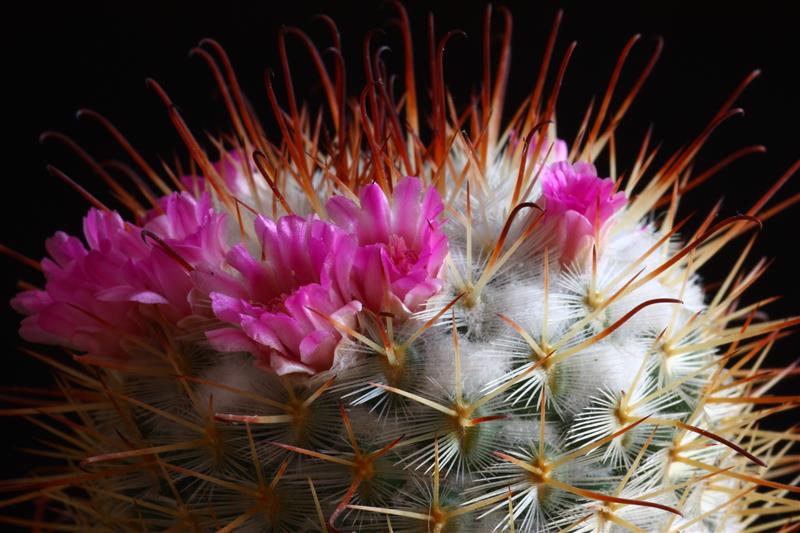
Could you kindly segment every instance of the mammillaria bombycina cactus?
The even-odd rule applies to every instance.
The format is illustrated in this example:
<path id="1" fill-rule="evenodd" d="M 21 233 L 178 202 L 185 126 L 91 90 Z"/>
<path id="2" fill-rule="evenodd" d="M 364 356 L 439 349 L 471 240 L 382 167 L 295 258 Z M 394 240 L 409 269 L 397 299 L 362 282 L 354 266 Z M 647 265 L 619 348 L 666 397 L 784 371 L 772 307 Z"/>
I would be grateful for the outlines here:
<path id="1" fill-rule="evenodd" d="M 798 323 L 797 318 L 765 320 L 760 311 L 769 301 L 745 303 L 744 292 L 765 272 L 765 264 L 744 262 L 762 221 L 790 205 L 775 196 L 800 165 L 796 163 L 743 214 L 717 221 L 717 207 L 695 220 L 676 216 L 680 196 L 721 168 L 695 170 L 695 157 L 714 129 L 737 112 L 733 100 L 753 77 L 748 77 L 698 135 L 667 158 L 657 159 L 648 133 L 625 175 L 617 174 L 614 132 L 659 56 L 660 43 L 617 107 L 611 104 L 625 59 L 638 36 L 628 42 L 603 96 L 587 113 L 575 140 L 555 136 L 555 103 L 574 44 L 556 56 L 557 16 L 534 90 L 506 124 L 501 123 L 509 68 L 510 18 L 506 15 L 499 63 L 491 70 L 491 8 L 486 8 L 485 76 L 476 97 L 458 110 L 443 80 L 444 47 L 454 32 L 431 42 L 430 117 L 421 118 L 408 16 L 396 3 L 405 49 L 402 94 L 387 82 L 386 66 L 371 33 L 364 45 L 369 82 L 351 101 L 344 91 L 344 66 L 332 20 L 333 59 L 319 56 L 309 37 L 296 28 L 280 33 L 279 50 L 290 35 L 309 46 L 329 105 L 318 117 L 297 102 L 287 61 L 276 78 L 266 76 L 267 95 L 282 136 L 270 140 L 243 95 L 224 49 L 209 39 L 192 51 L 209 65 L 230 120 L 230 133 L 205 143 L 158 82 L 149 81 L 185 144 L 189 165 L 157 171 L 146 163 L 105 117 L 88 110 L 81 114 L 106 126 L 139 165 L 136 192 L 127 192 L 102 166 L 91 164 L 113 187 L 120 205 L 106 206 L 55 167 L 50 169 L 93 204 L 85 219 L 83 238 L 59 232 L 47 242 L 42 287 L 22 291 L 11 303 L 24 317 L 19 333 L 26 341 L 63 347 L 58 356 L 29 351 L 54 369 L 59 388 L 2 413 L 29 415 L 58 440 L 46 454 L 57 461 L 57 472 L 2 482 L 1 489 L 16 492 L 2 506 L 44 501 L 32 523 L 42 530 L 352 532 L 758 531 L 797 522 L 795 432 L 758 430 L 761 419 L 798 404 L 799 397 L 773 395 L 770 389 L 793 369 L 766 368 L 765 360 L 776 339 Z M 742 245 L 720 285 L 704 290 L 699 271 L 711 257 Z M 272 87 L 278 79 L 286 89 L 282 100 Z"/>

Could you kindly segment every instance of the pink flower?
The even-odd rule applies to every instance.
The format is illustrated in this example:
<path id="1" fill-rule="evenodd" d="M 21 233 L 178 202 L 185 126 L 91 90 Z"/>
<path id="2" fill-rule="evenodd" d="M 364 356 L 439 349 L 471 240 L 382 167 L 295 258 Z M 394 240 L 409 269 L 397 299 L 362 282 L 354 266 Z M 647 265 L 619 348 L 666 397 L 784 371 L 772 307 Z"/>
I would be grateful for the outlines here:
<path id="1" fill-rule="evenodd" d="M 391 204 L 378 184 L 370 184 L 360 191 L 360 207 L 344 196 L 335 196 L 327 202 L 327 211 L 335 223 L 357 238 L 359 247 L 356 251 L 352 268 L 351 283 L 355 297 L 373 312 L 389 311 L 401 319 L 422 308 L 428 299 L 439 291 L 443 284 L 440 276 L 448 249 L 448 242 L 438 219 L 444 207 L 436 190 L 432 187 L 422 196 L 422 183 L 417 177 L 406 177 L 395 185 Z"/>
<path id="2" fill-rule="evenodd" d="M 237 326 L 207 332 L 207 336 L 214 347 L 222 351 L 249 351 L 257 357 L 260 366 L 274 370 L 277 374 L 302 373 L 312 374 L 330 368 L 342 335 L 332 321 L 352 327 L 362 305 L 357 301 L 350 299 L 349 276 L 356 246 L 354 240 L 339 228 L 312 217 L 284 216 L 276 222 L 259 216 L 254 224 L 261 246 L 261 259 L 254 259 L 243 245 L 234 246 L 228 254 L 227 261 L 238 273 L 196 271 L 195 278 L 199 286 L 209 289 L 214 314 L 221 320 Z"/>
<path id="3" fill-rule="evenodd" d="M 104 358 L 125 357 L 131 344 L 150 339 L 154 320 L 174 324 L 192 312 L 187 297 L 193 286 L 188 271 L 197 264 L 222 260 L 224 246 L 221 239 L 224 215 L 215 214 L 206 195 L 197 200 L 187 193 L 176 193 L 161 200 L 159 208 L 147 214 L 144 235 L 142 228 L 124 221 L 118 213 L 91 209 L 84 220 L 85 245 L 78 238 L 59 232 L 45 243 L 50 257 L 41 261 L 46 280 L 45 289 L 21 292 L 11 302 L 14 308 L 27 316 L 22 322 L 20 333 L 25 340 L 49 344 L 61 344 L 93 357 Z"/>
<path id="4" fill-rule="evenodd" d="M 225 241 L 225 231 L 226 215 L 216 212 L 209 194 L 203 193 L 196 198 L 187 192 L 169 194 L 159 200 L 159 210 L 151 209 L 145 216 L 143 227 L 167 242 L 178 254 L 182 259 L 191 264 L 218 263 L 225 255 L 227 248 Z"/>
<path id="5" fill-rule="evenodd" d="M 573 165 L 565 161 L 550 164 L 542 173 L 542 189 L 545 207 L 545 220 L 556 224 L 561 252 L 561 263 L 569 263 L 593 242 L 595 222 L 602 231 L 613 214 L 626 204 L 625 194 L 621 192 L 614 193 L 614 182 L 609 178 L 602 179 L 597 176 L 596 168 L 590 163 L 578 162 Z"/>
<path id="6" fill-rule="evenodd" d="M 226 215 L 215 210 L 209 194 L 204 192 L 197 198 L 186 192 L 169 194 L 159 200 L 159 210 L 152 209 L 145 218 L 145 237 L 151 245 L 152 252 L 145 261 L 139 262 L 140 272 L 147 285 L 158 287 L 160 292 L 171 305 L 161 311 L 175 322 L 192 313 L 191 297 L 194 286 L 188 271 L 197 268 L 209 269 L 218 268 L 224 263 L 228 248 L 225 239 Z"/>
<path id="7" fill-rule="evenodd" d="M 12 306 L 20 312 L 29 316 L 22 321 L 20 335 L 28 341 L 50 344 L 61 344 L 93 356 L 120 356 L 125 353 L 124 344 L 145 331 L 144 319 L 137 311 L 138 304 L 166 303 L 164 296 L 139 285 L 134 258 L 142 258 L 149 253 L 147 245 L 141 240 L 139 230 L 123 221 L 118 214 L 92 209 L 84 220 L 84 231 L 88 250 L 78 238 L 59 232 L 45 243 L 51 259 L 44 258 L 42 265 L 46 280 L 45 290 L 24 291 L 12 300 Z"/>
<path id="8" fill-rule="evenodd" d="M 568 154 L 568 146 L 566 142 L 560 139 L 556 139 L 552 141 L 552 148 L 550 147 L 550 143 L 546 143 L 541 147 L 540 158 L 543 159 L 546 155 L 548 162 L 557 162 L 566 161 Z M 535 143 L 531 145 L 535 147 Z M 531 142 L 534 143 L 535 139 Z"/>
<path id="9" fill-rule="evenodd" d="M 212 166 L 224 183 L 230 193 L 235 196 L 245 196 L 252 193 L 252 185 L 261 186 L 259 172 L 254 163 L 249 162 L 250 170 L 253 176 L 253 182 L 248 178 L 245 163 L 242 159 L 242 153 L 238 150 L 234 149 L 221 154 L 221 158 L 216 162 Z M 196 175 L 185 175 L 180 178 L 181 183 L 185 186 L 188 191 L 199 193 L 206 191 L 206 178 Z"/>

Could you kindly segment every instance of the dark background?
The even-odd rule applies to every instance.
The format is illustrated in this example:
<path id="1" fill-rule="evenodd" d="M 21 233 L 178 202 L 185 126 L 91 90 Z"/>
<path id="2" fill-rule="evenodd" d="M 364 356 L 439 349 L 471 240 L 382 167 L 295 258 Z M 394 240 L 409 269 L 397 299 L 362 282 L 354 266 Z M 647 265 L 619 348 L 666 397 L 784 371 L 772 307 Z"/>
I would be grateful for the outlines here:
<path id="1" fill-rule="evenodd" d="M 381 2 L 317 2 L 283 1 L 200 4 L 196 2 L 155 3 L 143 2 L 116 3 L 30 2 L 16 5 L 21 11 L 5 14 L 2 76 L 7 93 L 2 110 L 2 198 L 0 242 L 33 258 L 43 256 L 43 240 L 59 228 L 76 234 L 87 206 L 84 200 L 45 171 L 46 163 L 56 164 L 105 201 L 111 200 L 92 173 L 59 144 L 40 145 L 36 139 L 43 130 L 58 130 L 70 135 L 99 160 L 122 157 L 121 151 L 95 123 L 75 120 L 74 111 L 87 106 L 108 116 L 155 167 L 160 156 L 170 160 L 179 141 L 160 102 L 144 85 L 145 77 L 157 78 L 179 106 L 195 132 L 229 127 L 207 68 L 198 58 L 189 59 L 186 52 L 204 37 L 215 37 L 225 46 L 236 67 L 240 82 L 271 132 L 275 129 L 263 88 L 262 75 L 267 66 L 279 67 L 274 35 L 280 24 L 301 26 L 324 49 L 330 37 L 313 15 L 326 12 L 337 21 L 343 38 L 350 94 L 362 87 L 361 39 L 370 28 L 385 28 L 386 34 L 376 39 L 395 50 L 386 56 L 391 70 L 398 71 L 403 57 L 396 30 L 385 23 L 395 12 Z M 549 29 L 558 6 L 566 11 L 556 50 L 557 61 L 571 39 L 579 41 L 559 101 L 559 134 L 571 141 L 590 98 L 603 92 L 620 49 L 631 34 L 643 33 L 620 85 L 624 89 L 645 62 L 658 34 L 667 41 L 662 58 L 618 132 L 618 167 L 628 169 L 649 123 L 655 124 L 654 139 L 664 143 L 663 157 L 699 132 L 742 78 L 755 67 L 764 71 L 739 101 L 747 114 L 724 124 L 701 154 L 699 168 L 706 168 L 739 147 L 765 143 L 768 153 L 748 156 L 684 199 L 683 212 L 706 212 L 720 196 L 724 196 L 723 216 L 743 212 L 800 154 L 800 94 L 795 79 L 800 51 L 797 34 L 800 18 L 789 3 L 731 3 L 723 7 L 674 2 L 592 3 L 507 2 L 514 15 L 512 74 L 506 111 L 516 107 L 532 88 Z M 777 257 L 766 277 L 750 292 L 749 301 L 778 293 L 785 297 L 767 310 L 775 318 L 800 312 L 798 281 L 798 207 L 767 222 L 750 264 L 760 256 Z M 483 2 L 436 3 L 433 9 L 439 34 L 456 27 L 467 32 L 468 39 L 453 38 L 445 55 L 445 80 L 462 101 L 479 82 Z M 17 315 L 2 304 L 4 348 L 0 385 L 34 385 L 50 380 L 47 369 L 17 351 Z M 25 424 L 1 418 L 3 478 L 23 474 L 32 463 L 11 446 L 24 440 Z M 319 103 L 319 86 L 306 53 L 295 40 L 288 41 L 297 95 Z M 423 2 L 407 2 L 414 33 L 419 81 L 427 80 L 426 19 L 430 7 Z M 1 256 L 3 271 L 0 298 L 5 303 L 14 293 L 17 278 L 39 283 L 38 274 Z M 777 345 L 768 367 L 796 360 L 798 341 L 792 337 Z M 733 247 L 704 271 L 709 282 L 721 278 L 741 248 Z M 783 192 L 783 198 L 798 191 L 797 177 Z M 779 422 L 785 426 L 797 419 L 793 411 Z M 502 24 L 497 16 L 494 27 L 499 36 Z"/>

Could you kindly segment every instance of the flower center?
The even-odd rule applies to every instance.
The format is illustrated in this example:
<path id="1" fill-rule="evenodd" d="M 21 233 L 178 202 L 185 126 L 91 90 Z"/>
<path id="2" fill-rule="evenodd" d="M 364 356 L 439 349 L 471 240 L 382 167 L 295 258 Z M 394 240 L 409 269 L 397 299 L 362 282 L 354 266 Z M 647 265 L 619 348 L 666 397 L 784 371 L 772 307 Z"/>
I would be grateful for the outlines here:
<path id="1" fill-rule="evenodd" d="M 254 306 L 265 310 L 271 313 L 284 313 L 289 314 L 285 306 L 285 300 L 290 294 L 283 292 L 282 293 L 264 301 L 256 301 L 251 299 L 249 303 Z"/>
<path id="2" fill-rule="evenodd" d="M 418 253 L 407 246 L 405 239 L 401 235 L 393 234 L 388 237 L 387 249 L 392 260 L 397 269 L 404 273 L 409 272 L 418 260 Z"/>

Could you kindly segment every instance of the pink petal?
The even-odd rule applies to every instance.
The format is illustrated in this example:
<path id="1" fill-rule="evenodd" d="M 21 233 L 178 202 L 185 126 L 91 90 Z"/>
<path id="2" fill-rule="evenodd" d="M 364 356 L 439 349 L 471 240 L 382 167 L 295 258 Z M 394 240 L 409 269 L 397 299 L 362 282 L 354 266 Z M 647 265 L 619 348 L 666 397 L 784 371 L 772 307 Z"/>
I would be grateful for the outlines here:
<path id="1" fill-rule="evenodd" d="M 333 222 L 350 234 L 355 234 L 356 232 L 360 211 L 357 205 L 349 199 L 343 196 L 338 195 L 332 197 L 326 204 L 326 208 L 329 216 Z"/>
<path id="2" fill-rule="evenodd" d="M 102 290 L 95 294 L 99 301 L 128 301 L 146 304 L 168 304 L 168 300 L 161 295 L 155 292 L 146 290 L 142 290 L 129 286 L 117 286 Z"/>
<path id="3" fill-rule="evenodd" d="M 333 335 L 326 331 L 317 330 L 312 332 L 303 339 L 299 346 L 299 350 L 300 360 L 305 364 L 311 367 L 322 370 L 328 368 L 332 365 L 334 351 L 340 340 L 339 335 Z"/>
<path id="4" fill-rule="evenodd" d="M 558 223 L 559 241 L 561 248 L 561 259 L 562 263 L 567 263 L 573 260 L 591 243 L 594 233 L 594 228 L 591 222 L 582 215 L 574 211 L 568 211 L 563 214 Z"/>
<path id="5" fill-rule="evenodd" d="M 366 244 L 387 241 L 390 233 L 390 221 L 391 213 L 388 201 L 380 186 L 374 183 L 364 187 L 361 191 L 360 197 L 363 216 L 366 223 L 359 224 L 358 231 L 359 243 Z"/>
<path id="6" fill-rule="evenodd" d="M 393 232 L 401 236 L 409 243 L 415 243 L 418 231 L 420 204 L 420 195 L 422 188 L 422 184 L 419 178 L 413 177 L 406 177 L 398 182 L 394 187 L 393 196 Z M 432 187 L 429 192 L 434 190 Z"/>
<path id="7" fill-rule="evenodd" d="M 209 294 L 214 314 L 219 318 L 224 321 L 235 323 L 239 322 L 241 314 L 245 311 L 244 303 L 241 299 L 217 292 L 213 292 Z"/>
<path id="8" fill-rule="evenodd" d="M 258 351 L 257 344 L 252 341 L 241 329 L 235 328 L 221 328 L 205 332 L 206 337 L 213 348 L 222 352 L 247 352 Z"/>
<path id="9" fill-rule="evenodd" d="M 258 344 L 280 351 L 285 350 L 278 336 L 274 332 L 271 326 L 256 318 L 251 316 L 241 316 L 241 326 L 247 336 Z"/>
<path id="10" fill-rule="evenodd" d="M 274 372 L 278 375 L 281 376 L 289 374 L 299 373 L 312 375 L 316 373 L 316 370 L 296 360 L 285 357 L 278 353 L 272 352 L 269 357 L 269 365 Z"/>

